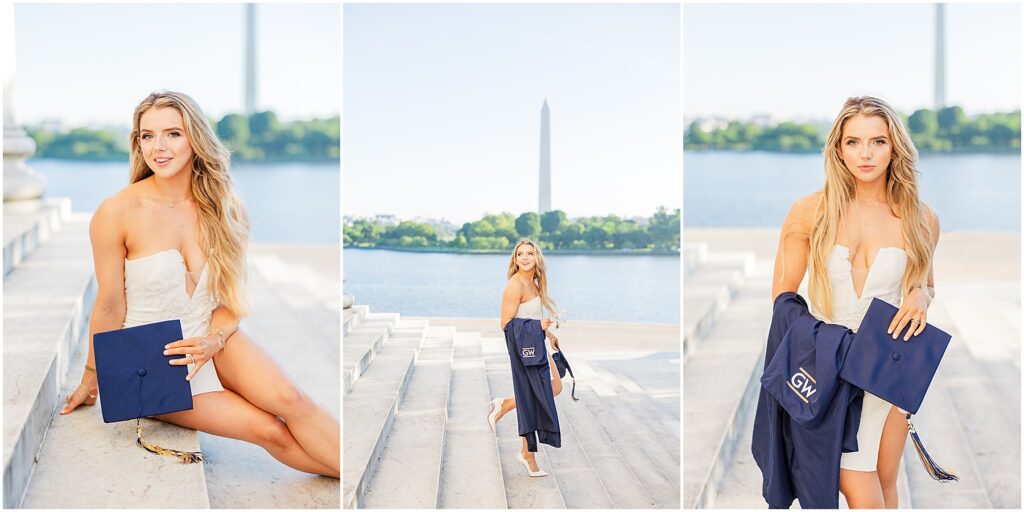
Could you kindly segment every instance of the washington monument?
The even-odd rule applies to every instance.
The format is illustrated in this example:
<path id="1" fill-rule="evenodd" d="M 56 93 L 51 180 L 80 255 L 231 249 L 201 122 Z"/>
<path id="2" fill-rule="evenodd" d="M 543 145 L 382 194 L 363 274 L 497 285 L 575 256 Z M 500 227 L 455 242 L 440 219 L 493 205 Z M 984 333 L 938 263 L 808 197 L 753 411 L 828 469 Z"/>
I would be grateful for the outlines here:
<path id="1" fill-rule="evenodd" d="M 551 210 L 551 179 L 550 156 L 550 142 L 549 109 L 545 98 L 541 112 L 541 129 L 540 152 L 539 181 L 539 204 L 538 213 L 542 214 Z"/>
<path id="2" fill-rule="evenodd" d="M 944 4 L 936 3 L 935 49 L 935 75 L 934 79 L 935 111 L 940 110 L 946 106 L 945 75 L 945 25 Z"/>
<path id="3" fill-rule="evenodd" d="M 256 53 L 256 6 L 251 3 L 245 4 L 245 20 L 246 24 L 245 31 L 245 113 L 250 116 L 256 112 L 256 62 L 257 58 Z"/>

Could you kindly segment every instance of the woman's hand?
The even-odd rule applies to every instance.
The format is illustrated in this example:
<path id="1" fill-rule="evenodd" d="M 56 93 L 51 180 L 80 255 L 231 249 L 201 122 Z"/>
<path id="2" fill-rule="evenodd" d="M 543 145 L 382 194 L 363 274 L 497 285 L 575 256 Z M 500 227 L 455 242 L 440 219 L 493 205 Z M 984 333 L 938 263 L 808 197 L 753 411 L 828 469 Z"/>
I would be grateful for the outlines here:
<path id="1" fill-rule="evenodd" d="M 164 355 L 185 355 L 185 357 L 170 360 L 170 364 L 175 365 L 186 365 L 191 363 L 195 364 L 191 372 L 187 375 L 186 380 L 190 380 L 222 347 L 218 336 L 212 335 L 190 338 L 173 342 L 165 346 Z"/>
<path id="2" fill-rule="evenodd" d="M 548 332 L 547 336 L 551 343 L 553 349 L 557 351 L 560 351 L 558 338 L 554 335 Z"/>
<path id="3" fill-rule="evenodd" d="M 921 286 L 912 290 L 904 299 L 900 308 L 888 328 L 888 333 L 892 334 L 893 339 L 897 339 L 899 335 L 909 323 L 911 325 L 903 339 L 907 341 L 913 336 L 917 336 L 924 330 L 927 319 L 927 311 L 930 301 L 930 297 Z"/>
<path id="4" fill-rule="evenodd" d="M 95 404 L 98 394 L 98 386 L 95 374 L 86 371 L 82 378 L 81 384 L 67 397 L 65 406 L 61 409 L 60 414 L 65 415 L 73 411 L 80 405 L 86 405 L 90 406 Z"/>
<path id="5" fill-rule="evenodd" d="M 541 320 L 541 324 L 542 330 L 547 331 L 548 328 L 554 323 L 554 319 L 550 318 L 545 318 Z"/>

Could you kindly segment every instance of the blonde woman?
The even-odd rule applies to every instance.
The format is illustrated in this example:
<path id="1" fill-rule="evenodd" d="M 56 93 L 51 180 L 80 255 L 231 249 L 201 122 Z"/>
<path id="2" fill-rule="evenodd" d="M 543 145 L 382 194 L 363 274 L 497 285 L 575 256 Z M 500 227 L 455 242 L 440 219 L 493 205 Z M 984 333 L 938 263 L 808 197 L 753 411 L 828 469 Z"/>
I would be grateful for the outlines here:
<path id="1" fill-rule="evenodd" d="M 556 366 L 552 359 L 552 348 L 558 349 L 558 339 L 550 328 L 558 311 L 557 303 L 548 295 L 547 272 L 543 256 L 538 245 L 531 240 L 523 239 L 515 245 L 509 264 L 507 275 L 507 284 L 502 295 L 500 326 L 504 331 L 505 326 L 514 318 L 539 319 L 549 345 L 547 351 L 553 397 L 560 394 L 562 386 Z M 487 418 L 492 431 L 495 432 L 495 424 L 507 413 L 516 408 L 515 397 L 504 398 L 500 397 L 492 401 L 490 412 Z M 530 476 L 538 477 L 548 475 L 537 466 L 534 453 L 529 451 L 527 440 L 523 437 L 519 460 L 526 468 Z M 546 308 L 549 314 L 548 318 L 543 318 L 543 312 Z"/>
<path id="2" fill-rule="evenodd" d="M 246 313 L 244 282 L 249 225 L 245 209 L 232 188 L 229 154 L 213 132 L 203 112 L 189 96 L 173 92 L 152 93 L 135 108 L 130 136 L 130 184 L 103 202 L 93 215 L 90 232 L 98 291 L 90 323 L 90 343 L 86 369 L 79 387 L 69 396 L 61 414 L 68 414 L 80 405 L 94 405 L 98 393 L 92 334 L 170 319 L 180 319 L 185 339 L 167 345 L 166 355 L 180 355 L 170 364 L 188 366 L 194 405 L 192 410 L 162 415 L 156 419 L 213 434 L 247 441 L 263 447 L 276 459 L 300 471 L 338 478 L 340 473 L 339 422 L 308 397 L 252 338 L 238 328 L 240 320 Z"/>
<path id="3" fill-rule="evenodd" d="M 774 270 L 772 296 L 799 289 L 806 270 L 809 274 L 808 293 L 813 314 L 819 319 L 857 329 L 873 296 L 899 307 L 898 313 L 888 328 L 895 338 L 909 325 L 904 342 L 924 331 L 929 304 L 934 296 L 933 255 L 939 236 L 938 216 L 919 199 L 915 167 L 918 154 L 897 112 L 881 99 L 866 96 L 848 99 L 834 122 L 824 148 L 825 182 L 823 189 L 794 203 L 784 223 Z M 908 430 L 904 415 L 896 407 L 866 392 L 857 438 L 859 450 L 841 455 L 839 487 L 851 508 L 898 508 L 896 484 L 899 464 Z"/>

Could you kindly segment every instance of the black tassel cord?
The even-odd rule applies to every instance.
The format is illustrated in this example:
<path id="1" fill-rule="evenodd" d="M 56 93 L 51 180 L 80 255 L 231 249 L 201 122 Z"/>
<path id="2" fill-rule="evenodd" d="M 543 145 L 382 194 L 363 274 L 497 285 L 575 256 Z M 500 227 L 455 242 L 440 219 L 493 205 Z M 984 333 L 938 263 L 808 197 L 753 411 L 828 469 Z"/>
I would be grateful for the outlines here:
<path id="1" fill-rule="evenodd" d="M 925 469 L 933 479 L 943 483 L 958 481 L 959 479 L 955 474 L 947 471 L 937 464 L 928 453 L 923 444 L 911 420 L 911 415 L 907 414 L 906 418 L 910 435 L 916 451 Z"/>

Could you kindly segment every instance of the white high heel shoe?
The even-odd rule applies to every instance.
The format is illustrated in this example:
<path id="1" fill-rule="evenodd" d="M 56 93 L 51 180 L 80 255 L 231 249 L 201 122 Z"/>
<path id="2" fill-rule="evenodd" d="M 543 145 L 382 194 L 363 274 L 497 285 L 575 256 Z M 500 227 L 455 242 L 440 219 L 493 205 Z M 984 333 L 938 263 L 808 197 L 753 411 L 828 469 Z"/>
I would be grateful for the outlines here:
<path id="1" fill-rule="evenodd" d="M 499 397 L 490 402 L 491 409 L 487 416 L 487 420 L 492 433 L 496 433 L 496 426 L 497 416 L 500 411 L 504 399 Z"/>
<path id="2" fill-rule="evenodd" d="M 520 463 L 524 465 L 530 477 L 541 477 L 548 476 L 548 473 L 543 470 L 533 471 L 530 468 L 528 461 L 523 457 L 521 452 L 517 452 L 517 459 Z"/>

